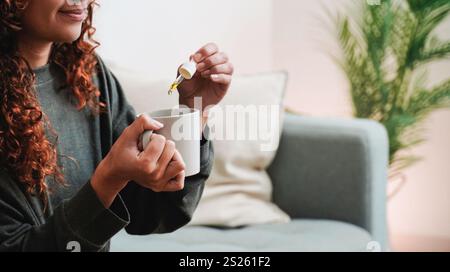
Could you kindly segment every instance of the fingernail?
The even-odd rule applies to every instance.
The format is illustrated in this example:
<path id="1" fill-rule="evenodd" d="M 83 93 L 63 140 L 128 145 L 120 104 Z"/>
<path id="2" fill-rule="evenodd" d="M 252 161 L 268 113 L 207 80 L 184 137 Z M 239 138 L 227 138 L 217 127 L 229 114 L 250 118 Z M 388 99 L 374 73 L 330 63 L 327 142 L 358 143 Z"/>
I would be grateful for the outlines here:
<path id="1" fill-rule="evenodd" d="M 219 78 L 219 75 L 215 74 L 212 74 L 211 76 L 212 80 L 213 78 L 214 80 Z"/>
<path id="2" fill-rule="evenodd" d="M 198 62 L 200 61 L 202 57 L 200 53 L 198 53 L 194 55 L 194 59 L 197 63 Z"/>
<path id="3" fill-rule="evenodd" d="M 161 128 L 165 126 L 161 123 L 155 120 L 153 120 L 154 124 L 159 128 Z"/>

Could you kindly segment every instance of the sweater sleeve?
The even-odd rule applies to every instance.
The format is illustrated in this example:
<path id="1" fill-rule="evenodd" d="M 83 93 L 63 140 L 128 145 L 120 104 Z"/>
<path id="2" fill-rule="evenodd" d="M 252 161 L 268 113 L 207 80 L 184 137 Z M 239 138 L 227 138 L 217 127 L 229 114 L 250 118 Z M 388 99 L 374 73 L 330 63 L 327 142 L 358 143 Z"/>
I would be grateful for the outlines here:
<path id="1" fill-rule="evenodd" d="M 3 173 L 0 176 L 0 231 L 0 251 L 101 251 L 107 246 L 110 238 L 129 223 L 129 215 L 120 197 L 115 199 L 111 209 L 106 209 L 97 197 L 89 182 L 72 198 L 63 202 L 45 221 L 40 223 L 28 200 L 27 196 L 16 182 L 11 179 L 7 174 Z"/>
<path id="2" fill-rule="evenodd" d="M 185 178 L 185 186 L 183 190 L 176 192 L 161 192 L 157 193 L 149 189 L 143 187 L 132 181 L 122 190 L 120 194 L 130 214 L 130 224 L 126 227 L 126 231 L 131 234 L 144 234 L 172 232 L 186 224 L 191 220 L 193 213 L 199 202 L 204 188 L 205 182 L 209 176 L 212 168 L 214 153 L 212 142 L 207 139 L 209 129 L 207 126 L 201 141 L 201 168 L 199 173 Z M 104 66 L 105 73 L 108 81 L 113 82 L 107 85 L 111 86 L 110 95 L 112 112 L 113 142 L 120 136 L 124 129 L 132 123 L 136 117 L 136 113 L 133 107 L 128 103 L 120 84 L 114 75 Z"/>

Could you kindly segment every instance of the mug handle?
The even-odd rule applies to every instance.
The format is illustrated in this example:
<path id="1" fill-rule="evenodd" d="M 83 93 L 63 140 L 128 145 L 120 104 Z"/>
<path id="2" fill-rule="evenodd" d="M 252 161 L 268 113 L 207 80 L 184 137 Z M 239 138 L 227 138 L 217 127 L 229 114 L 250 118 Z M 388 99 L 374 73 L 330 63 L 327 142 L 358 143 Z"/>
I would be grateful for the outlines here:
<path id="1" fill-rule="evenodd" d="M 153 130 L 148 130 L 146 131 L 140 135 L 138 146 L 139 150 L 142 151 L 144 150 L 150 141 L 151 137 L 153 133 Z"/>

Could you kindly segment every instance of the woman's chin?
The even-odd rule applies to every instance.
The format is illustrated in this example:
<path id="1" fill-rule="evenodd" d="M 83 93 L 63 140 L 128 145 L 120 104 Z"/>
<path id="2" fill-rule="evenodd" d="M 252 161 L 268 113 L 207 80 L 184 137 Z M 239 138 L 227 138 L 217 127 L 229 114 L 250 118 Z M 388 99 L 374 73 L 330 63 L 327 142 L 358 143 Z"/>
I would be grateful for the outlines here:
<path id="1" fill-rule="evenodd" d="M 76 29 L 68 30 L 63 33 L 60 34 L 62 35 L 59 35 L 57 42 L 70 43 L 74 42 L 75 41 L 80 37 L 81 33 L 81 29 L 77 28 L 79 29 Z"/>

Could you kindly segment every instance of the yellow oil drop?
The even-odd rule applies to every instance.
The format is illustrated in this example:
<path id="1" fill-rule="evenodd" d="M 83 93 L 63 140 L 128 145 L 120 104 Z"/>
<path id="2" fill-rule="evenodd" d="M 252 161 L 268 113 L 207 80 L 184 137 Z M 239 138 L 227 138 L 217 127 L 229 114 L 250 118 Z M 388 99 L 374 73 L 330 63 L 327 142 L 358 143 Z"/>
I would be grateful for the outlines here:
<path id="1" fill-rule="evenodd" d="M 174 92 L 172 91 L 176 91 L 178 86 L 179 86 L 179 82 L 178 81 L 174 81 L 176 82 L 172 83 L 172 85 L 171 85 L 169 90 L 168 93 L 170 95 Z"/>

